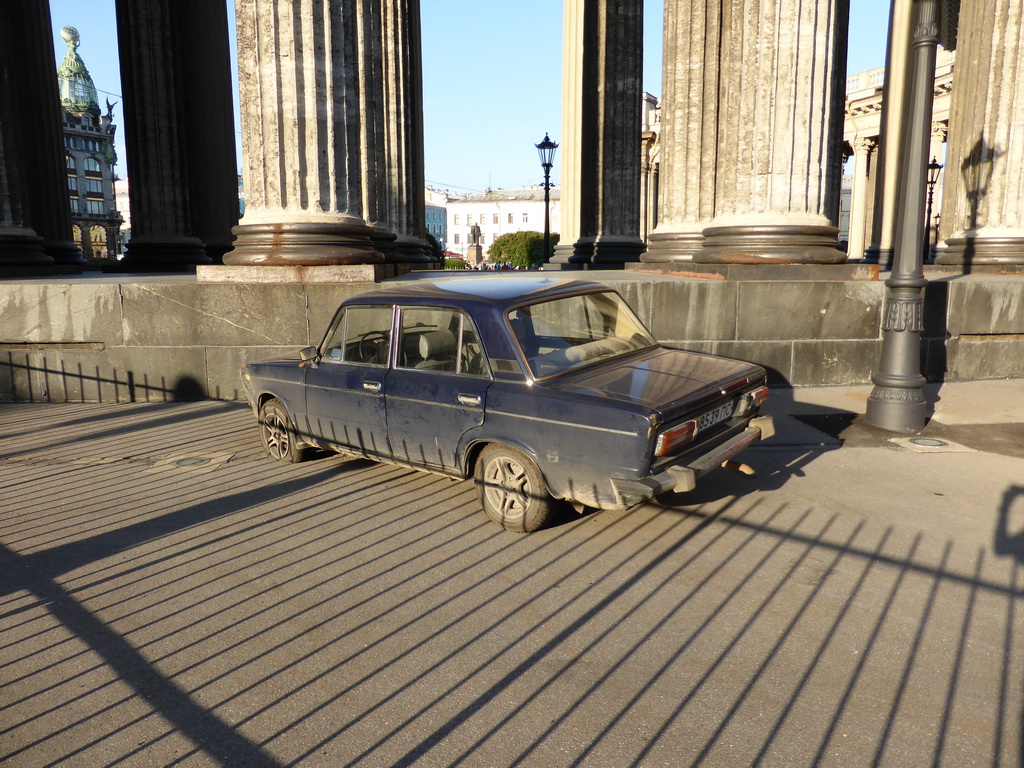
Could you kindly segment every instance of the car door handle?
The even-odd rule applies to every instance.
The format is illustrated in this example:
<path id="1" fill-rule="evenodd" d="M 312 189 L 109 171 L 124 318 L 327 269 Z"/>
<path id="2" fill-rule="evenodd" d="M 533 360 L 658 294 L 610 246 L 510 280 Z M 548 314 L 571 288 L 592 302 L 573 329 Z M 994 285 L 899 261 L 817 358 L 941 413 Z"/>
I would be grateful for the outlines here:
<path id="1" fill-rule="evenodd" d="M 462 405 L 469 406 L 479 406 L 481 402 L 481 396 L 461 394 L 458 396 L 458 400 Z"/>
<path id="2" fill-rule="evenodd" d="M 381 383 L 373 381 L 365 381 L 362 385 L 364 389 L 370 392 L 379 393 L 381 389 Z"/>

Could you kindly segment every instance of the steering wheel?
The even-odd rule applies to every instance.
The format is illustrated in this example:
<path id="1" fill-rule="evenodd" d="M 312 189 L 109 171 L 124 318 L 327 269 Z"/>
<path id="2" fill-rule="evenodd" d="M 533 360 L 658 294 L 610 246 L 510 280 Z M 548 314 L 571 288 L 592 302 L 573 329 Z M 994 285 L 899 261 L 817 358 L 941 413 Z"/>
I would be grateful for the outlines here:
<path id="1" fill-rule="evenodd" d="M 364 334 L 359 340 L 357 346 L 357 355 L 360 362 L 376 362 L 380 354 L 382 349 L 386 349 L 387 345 L 388 334 L 381 331 L 371 331 Z"/>

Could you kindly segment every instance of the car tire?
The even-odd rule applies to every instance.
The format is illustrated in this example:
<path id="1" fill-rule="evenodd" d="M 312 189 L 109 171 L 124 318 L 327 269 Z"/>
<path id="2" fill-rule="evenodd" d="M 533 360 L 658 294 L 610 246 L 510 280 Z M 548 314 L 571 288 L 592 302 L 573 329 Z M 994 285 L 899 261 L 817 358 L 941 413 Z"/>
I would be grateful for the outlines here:
<path id="1" fill-rule="evenodd" d="M 268 456 L 275 460 L 297 463 L 303 460 L 305 453 L 305 445 L 299 440 L 286 410 L 282 404 L 277 399 L 269 399 L 260 406 L 259 415 L 260 436 L 263 447 Z"/>
<path id="2" fill-rule="evenodd" d="M 475 481 L 482 507 L 491 520 L 507 530 L 519 533 L 529 533 L 547 526 L 552 522 L 556 509 L 555 501 L 549 494 L 541 473 L 532 460 L 518 449 L 492 443 L 483 449 L 476 464 Z"/>

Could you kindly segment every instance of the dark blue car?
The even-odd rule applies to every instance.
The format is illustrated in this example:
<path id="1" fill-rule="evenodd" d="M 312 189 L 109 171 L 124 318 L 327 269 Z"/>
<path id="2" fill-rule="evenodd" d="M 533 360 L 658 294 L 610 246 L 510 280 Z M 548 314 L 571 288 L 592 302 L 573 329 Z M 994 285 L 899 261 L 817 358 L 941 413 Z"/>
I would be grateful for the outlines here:
<path id="1" fill-rule="evenodd" d="M 294 357 L 247 364 L 241 370 L 246 394 L 259 420 L 262 444 L 274 460 L 300 461 L 306 448 L 317 447 L 462 478 L 474 477 L 484 511 L 499 525 L 516 532 L 534 531 L 551 522 L 559 499 L 579 508 L 625 509 L 663 492 L 692 490 L 697 478 L 773 432 L 771 419 L 757 414 L 768 393 L 765 370 L 752 364 L 660 346 L 618 294 L 601 284 L 561 279 L 487 277 L 401 284 L 359 295 L 342 303 L 319 346 L 307 348 Z"/>

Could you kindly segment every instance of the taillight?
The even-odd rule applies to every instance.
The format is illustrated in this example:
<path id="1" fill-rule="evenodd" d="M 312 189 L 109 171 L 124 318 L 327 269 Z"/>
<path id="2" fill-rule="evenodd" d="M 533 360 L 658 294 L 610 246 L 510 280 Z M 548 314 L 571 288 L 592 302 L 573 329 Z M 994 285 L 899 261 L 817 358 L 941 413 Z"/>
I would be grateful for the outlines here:
<path id="1" fill-rule="evenodd" d="M 666 430 L 658 436 L 655 447 L 655 455 L 660 456 L 664 456 L 673 452 L 679 447 L 689 442 L 693 439 L 697 429 L 697 424 L 696 420 L 691 420 Z"/>

